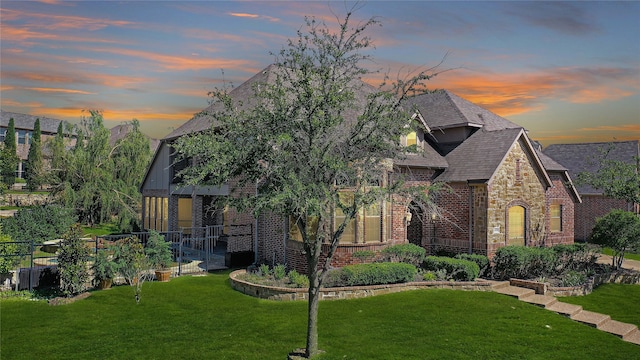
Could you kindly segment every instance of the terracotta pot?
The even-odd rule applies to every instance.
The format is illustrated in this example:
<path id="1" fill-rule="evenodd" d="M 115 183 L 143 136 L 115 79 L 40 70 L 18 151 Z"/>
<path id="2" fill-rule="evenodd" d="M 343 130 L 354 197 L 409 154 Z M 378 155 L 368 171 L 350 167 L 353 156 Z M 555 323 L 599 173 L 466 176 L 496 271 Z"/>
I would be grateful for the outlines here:
<path id="1" fill-rule="evenodd" d="M 157 281 L 163 282 L 167 282 L 170 280 L 171 270 L 156 270 L 155 273 Z"/>
<path id="2" fill-rule="evenodd" d="M 103 290 L 111 288 L 113 279 L 103 279 L 99 281 L 98 288 L 102 290 Z"/>

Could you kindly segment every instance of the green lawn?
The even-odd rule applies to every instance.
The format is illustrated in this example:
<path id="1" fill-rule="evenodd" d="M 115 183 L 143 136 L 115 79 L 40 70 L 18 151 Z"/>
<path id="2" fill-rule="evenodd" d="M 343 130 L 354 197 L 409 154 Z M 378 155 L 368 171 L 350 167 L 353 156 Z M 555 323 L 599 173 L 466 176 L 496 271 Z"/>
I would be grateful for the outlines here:
<path id="1" fill-rule="evenodd" d="M 640 254 L 631 252 L 626 252 L 624 257 L 626 258 L 624 259 L 629 259 L 636 260 L 640 261 Z M 610 256 L 613 256 L 613 251 L 609 248 L 603 248 L 602 251 L 602 253 Z"/>
<path id="2" fill-rule="evenodd" d="M 583 309 L 610 315 L 612 319 L 640 326 L 640 285 L 620 284 L 603 284 L 594 290 L 591 294 L 584 296 L 569 297 L 559 298 L 560 301 L 583 306 Z"/>
<path id="3" fill-rule="evenodd" d="M 124 286 L 97 292 L 87 299 L 68 305 L 54 307 L 42 302 L 7 300 L 1 302 L 0 321 L 1 359 L 285 359 L 288 352 L 305 344 L 306 302 L 279 302 L 256 299 L 231 290 L 227 272 L 202 277 L 185 276 L 173 279 L 168 283 L 148 282 L 144 284 L 141 304 L 135 305 L 132 288 Z M 327 352 L 321 359 L 633 359 L 640 355 L 640 347 L 623 341 L 616 337 L 538 307 L 495 293 L 471 292 L 447 290 L 418 290 L 363 299 L 320 302 L 320 348 Z M 635 306 L 637 300 L 625 306 Z"/>

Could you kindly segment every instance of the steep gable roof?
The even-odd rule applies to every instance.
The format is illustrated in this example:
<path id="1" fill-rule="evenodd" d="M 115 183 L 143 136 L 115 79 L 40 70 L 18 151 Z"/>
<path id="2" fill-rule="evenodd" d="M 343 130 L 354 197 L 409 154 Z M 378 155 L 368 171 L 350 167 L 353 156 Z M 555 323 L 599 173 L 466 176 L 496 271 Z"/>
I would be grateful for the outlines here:
<path id="1" fill-rule="evenodd" d="M 449 166 L 443 173 L 436 178 L 437 181 L 452 182 L 489 182 L 506 157 L 515 142 L 522 139 L 525 146 L 525 151 L 529 152 L 534 161 L 532 165 L 540 170 L 545 186 L 551 186 L 551 181 L 535 151 L 527 137 L 523 128 L 511 128 L 493 131 L 487 131 L 483 128 L 472 135 L 455 149 L 448 154 L 445 158 Z"/>
<path id="2" fill-rule="evenodd" d="M 420 113 L 431 130 L 442 130 L 450 128 L 463 127 L 471 127 L 482 128 L 488 131 L 520 128 L 522 127 L 495 114 L 494 113 L 458 96 L 447 90 L 439 90 L 433 92 L 419 95 L 409 98 L 406 103 L 410 106 L 415 106 L 416 110 Z"/>
<path id="3" fill-rule="evenodd" d="M 633 163 L 634 157 L 640 156 L 639 143 L 638 139 L 632 141 L 610 142 L 582 143 L 570 144 L 553 144 L 544 149 L 542 152 L 567 168 L 571 177 L 575 179 L 582 172 L 596 173 L 600 166 L 599 161 L 602 157 L 604 153 L 608 151 L 607 155 L 607 159 L 625 162 L 626 163 Z M 595 189 L 588 185 L 581 185 L 577 187 L 579 194 L 603 194 L 602 190 Z"/>

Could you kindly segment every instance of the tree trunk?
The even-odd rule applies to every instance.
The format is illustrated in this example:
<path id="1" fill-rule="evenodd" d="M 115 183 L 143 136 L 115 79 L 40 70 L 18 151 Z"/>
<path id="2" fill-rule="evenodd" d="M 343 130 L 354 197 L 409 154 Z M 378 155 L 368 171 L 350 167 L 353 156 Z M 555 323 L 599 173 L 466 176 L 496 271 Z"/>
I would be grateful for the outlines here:
<path id="1" fill-rule="evenodd" d="M 306 354 L 307 358 L 310 358 L 318 352 L 318 330 L 317 326 L 319 301 L 319 284 L 318 267 L 320 251 L 313 251 L 313 253 L 308 252 L 309 256 L 307 255 L 309 280 L 308 305 L 308 322 L 307 335 Z"/>

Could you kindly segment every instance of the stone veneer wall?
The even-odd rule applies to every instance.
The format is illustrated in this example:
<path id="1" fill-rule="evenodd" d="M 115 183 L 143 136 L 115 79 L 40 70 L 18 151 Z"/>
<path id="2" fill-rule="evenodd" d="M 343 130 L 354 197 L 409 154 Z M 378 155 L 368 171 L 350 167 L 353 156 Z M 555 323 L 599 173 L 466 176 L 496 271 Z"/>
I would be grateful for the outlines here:
<path id="1" fill-rule="evenodd" d="M 507 245 L 508 230 L 508 208 L 518 205 L 525 207 L 525 245 L 532 246 L 539 245 L 544 236 L 545 228 L 546 199 L 542 176 L 533 165 L 534 161 L 528 152 L 524 151 L 521 139 L 514 145 L 496 172 L 488 185 L 487 236 L 487 256 L 492 257 L 497 249 Z"/>
<path id="2" fill-rule="evenodd" d="M 434 288 L 441 288 L 461 290 L 486 291 L 493 291 L 490 282 L 478 281 L 468 282 L 431 281 L 433 282 L 416 282 L 393 284 L 348 287 L 338 288 L 324 288 L 320 290 L 320 300 L 352 299 L 419 289 Z M 231 286 L 235 290 L 251 296 L 264 299 L 285 301 L 302 300 L 308 300 L 308 289 L 302 288 L 287 288 L 273 287 L 254 284 L 237 279 L 237 276 L 245 272 L 245 270 L 239 270 L 230 274 Z"/>

